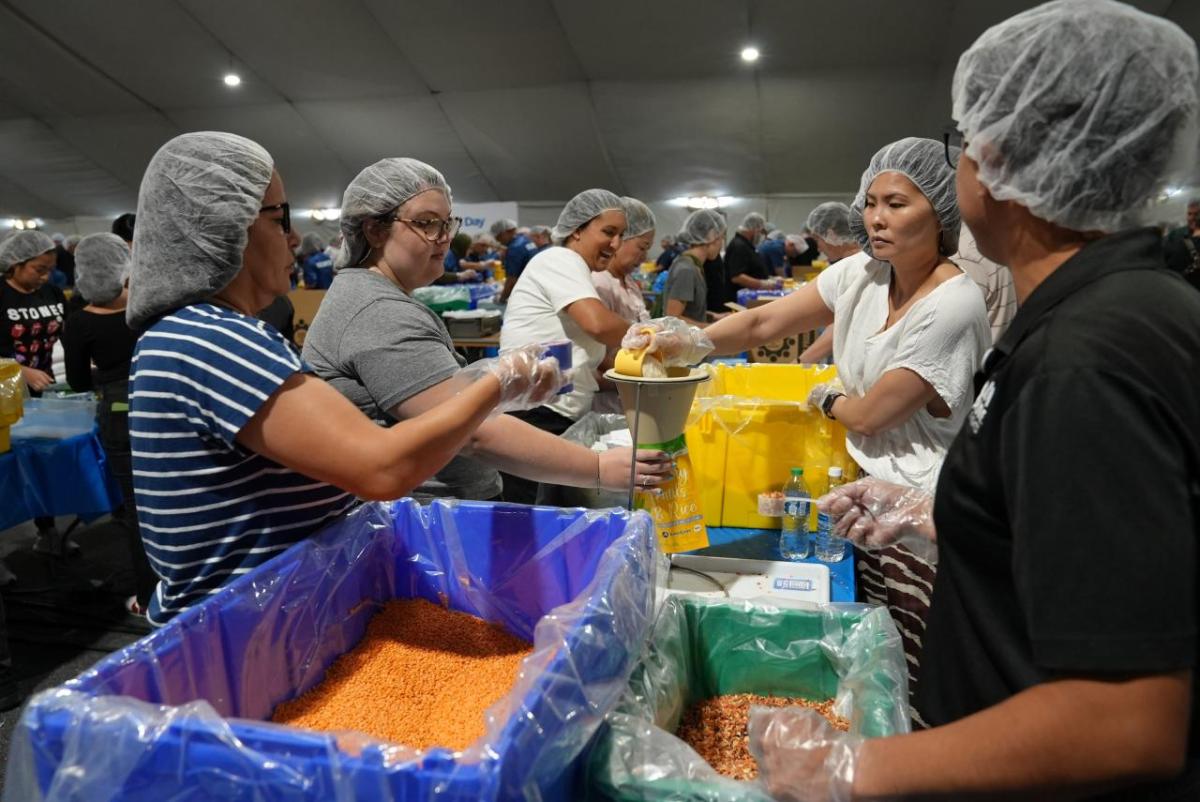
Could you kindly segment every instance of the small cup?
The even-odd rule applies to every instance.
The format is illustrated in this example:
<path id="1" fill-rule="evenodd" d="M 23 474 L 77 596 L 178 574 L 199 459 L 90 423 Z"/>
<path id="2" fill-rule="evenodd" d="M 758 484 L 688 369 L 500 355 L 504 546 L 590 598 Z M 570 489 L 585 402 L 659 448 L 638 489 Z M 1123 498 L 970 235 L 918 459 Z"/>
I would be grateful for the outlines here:
<path id="1" fill-rule="evenodd" d="M 542 344 L 545 349 L 543 356 L 554 356 L 557 360 L 560 368 L 565 374 L 573 367 L 573 343 L 569 340 L 560 340 Z M 561 395 L 573 391 L 573 383 L 568 383 L 557 393 Z"/>

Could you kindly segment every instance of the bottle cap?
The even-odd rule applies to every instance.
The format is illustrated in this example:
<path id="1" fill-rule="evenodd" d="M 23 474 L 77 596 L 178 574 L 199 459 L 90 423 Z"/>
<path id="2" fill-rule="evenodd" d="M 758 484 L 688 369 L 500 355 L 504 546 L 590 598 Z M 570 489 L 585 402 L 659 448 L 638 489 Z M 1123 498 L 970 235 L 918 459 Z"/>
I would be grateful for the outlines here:
<path id="1" fill-rule="evenodd" d="M 803 475 L 803 467 L 793 467 L 791 470 L 791 476 L 798 476 Z"/>
<path id="2" fill-rule="evenodd" d="M 842 476 L 843 471 L 840 467 L 836 466 L 831 466 L 828 470 L 828 475 L 832 477 L 838 477 Z"/>

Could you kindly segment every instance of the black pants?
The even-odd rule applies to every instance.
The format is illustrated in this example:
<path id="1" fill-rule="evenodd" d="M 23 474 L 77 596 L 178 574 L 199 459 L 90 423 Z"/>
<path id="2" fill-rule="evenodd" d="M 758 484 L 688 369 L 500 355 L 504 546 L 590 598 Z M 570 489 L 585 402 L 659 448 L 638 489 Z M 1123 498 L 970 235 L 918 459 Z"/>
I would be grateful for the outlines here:
<path id="1" fill-rule="evenodd" d="M 508 413 L 535 427 L 559 436 L 575 422 L 546 406 L 540 406 L 533 409 Z M 501 472 L 503 482 L 502 499 L 508 503 L 534 504 L 537 498 L 538 482 Z"/>
<path id="2" fill-rule="evenodd" d="M 136 511 L 132 475 L 131 450 L 128 423 L 128 381 L 117 381 L 99 387 L 100 400 L 97 411 L 97 421 L 100 440 L 106 454 L 111 471 L 121 490 L 122 504 L 112 515 L 125 531 L 127 546 L 133 568 L 136 598 L 142 607 L 147 606 L 158 580 L 149 563 L 140 535 Z M 114 405 L 120 405 L 115 411 Z"/>

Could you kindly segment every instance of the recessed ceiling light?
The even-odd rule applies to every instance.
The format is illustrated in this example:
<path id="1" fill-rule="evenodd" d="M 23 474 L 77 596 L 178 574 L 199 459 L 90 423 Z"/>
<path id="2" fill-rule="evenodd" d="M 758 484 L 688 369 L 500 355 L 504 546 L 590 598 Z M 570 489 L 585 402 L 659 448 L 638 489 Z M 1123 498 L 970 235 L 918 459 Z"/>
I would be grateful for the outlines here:
<path id="1" fill-rule="evenodd" d="M 755 46 L 747 46 L 742 49 L 741 54 L 740 54 L 743 61 L 750 63 L 757 61 L 760 55 L 760 51 Z"/>
<path id="2" fill-rule="evenodd" d="M 228 73 L 224 75 L 223 80 L 226 86 L 231 87 L 236 87 L 240 85 L 242 81 L 239 75 L 235 73 Z"/>

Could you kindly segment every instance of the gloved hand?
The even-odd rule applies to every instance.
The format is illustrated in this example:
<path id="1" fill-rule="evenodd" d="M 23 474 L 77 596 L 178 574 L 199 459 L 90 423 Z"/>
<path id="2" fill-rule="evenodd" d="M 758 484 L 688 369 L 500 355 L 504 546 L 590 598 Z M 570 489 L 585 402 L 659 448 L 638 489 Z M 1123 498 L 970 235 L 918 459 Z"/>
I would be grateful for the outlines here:
<path id="1" fill-rule="evenodd" d="M 648 353 L 657 354 L 665 366 L 690 366 L 698 363 L 714 350 L 713 343 L 703 330 L 677 318 L 669 317 L 655 319 L 648 322 L 633 324 L 622 339 L 621 347 L 630 350 L 648 349 Z"/>
<path id="2" fill-rule="evenodd" d="M 801 708 L 775 708 L 756 706 L 751 708 L 749 719 L 750 750 L 759 765 L 760 779 L 774 799 L 784 802 L 791 800 L 798 802 L 851 802 L 855 771 L 864 738 L 835 730 L 817 711 Z"/>
<path id="3" fill-rule="evenodd" d="M 635 486 L 640 490 L 650 489 L 670 479 L 674 472 L 674 461 L 666 452 L 647 449 L 637 450 L 638 462 L 634 482 Z M 624 447 L 611 449 L 599 454 L 600 487 L 609 490 L 628 490 L 630 479 L 630 465 L 633 449 Z"/>
<path id="4" fill-rule="evenodd" d="M 889 483 L 873 478 L 867 478 L 834 489 L 817 500 L 818 509 L 831 515 L 834 521 L 834 533 L 847 539 L 864 549 L 873 550 L 903 542 L 918 551 L 929 552 L 929 545 L 937 540 L 932 516 L 933 496 L 922 490 Z"/>
<path id="5" fill-rule="evenodd" d="M 533 408 L 552 400 L 558 391 L 571 381 L 570 374 L 561 372 L 557 359 L 551 356 L 544 357 L 545 345 L 531 344 L 504 353 L 497 357 L 478 361 L 469 365 L 457 374 L 460 380 L 473 381 L 491 373 L 499 380 L 501 387 L 501 397 L 492 414 Z"/>
<path id="6" fill-rule="evenodd" d="M 810 392 L 807 401 L 810 408 L 819 411 L 823 411 L 823 404 L 830 395 L 839 394 L 845 395 L 845 390 L 840 378 L 836 378 L 832 381 L 815 385 Z"/>
<path id="7" fill-rule="evenodd" d="M 456 274 L 457 281 L 460 283 L 466 283 L 471 282 L 477 279 L 479 274 L 474 270 L 468 269 L 460 271 Z"/>

